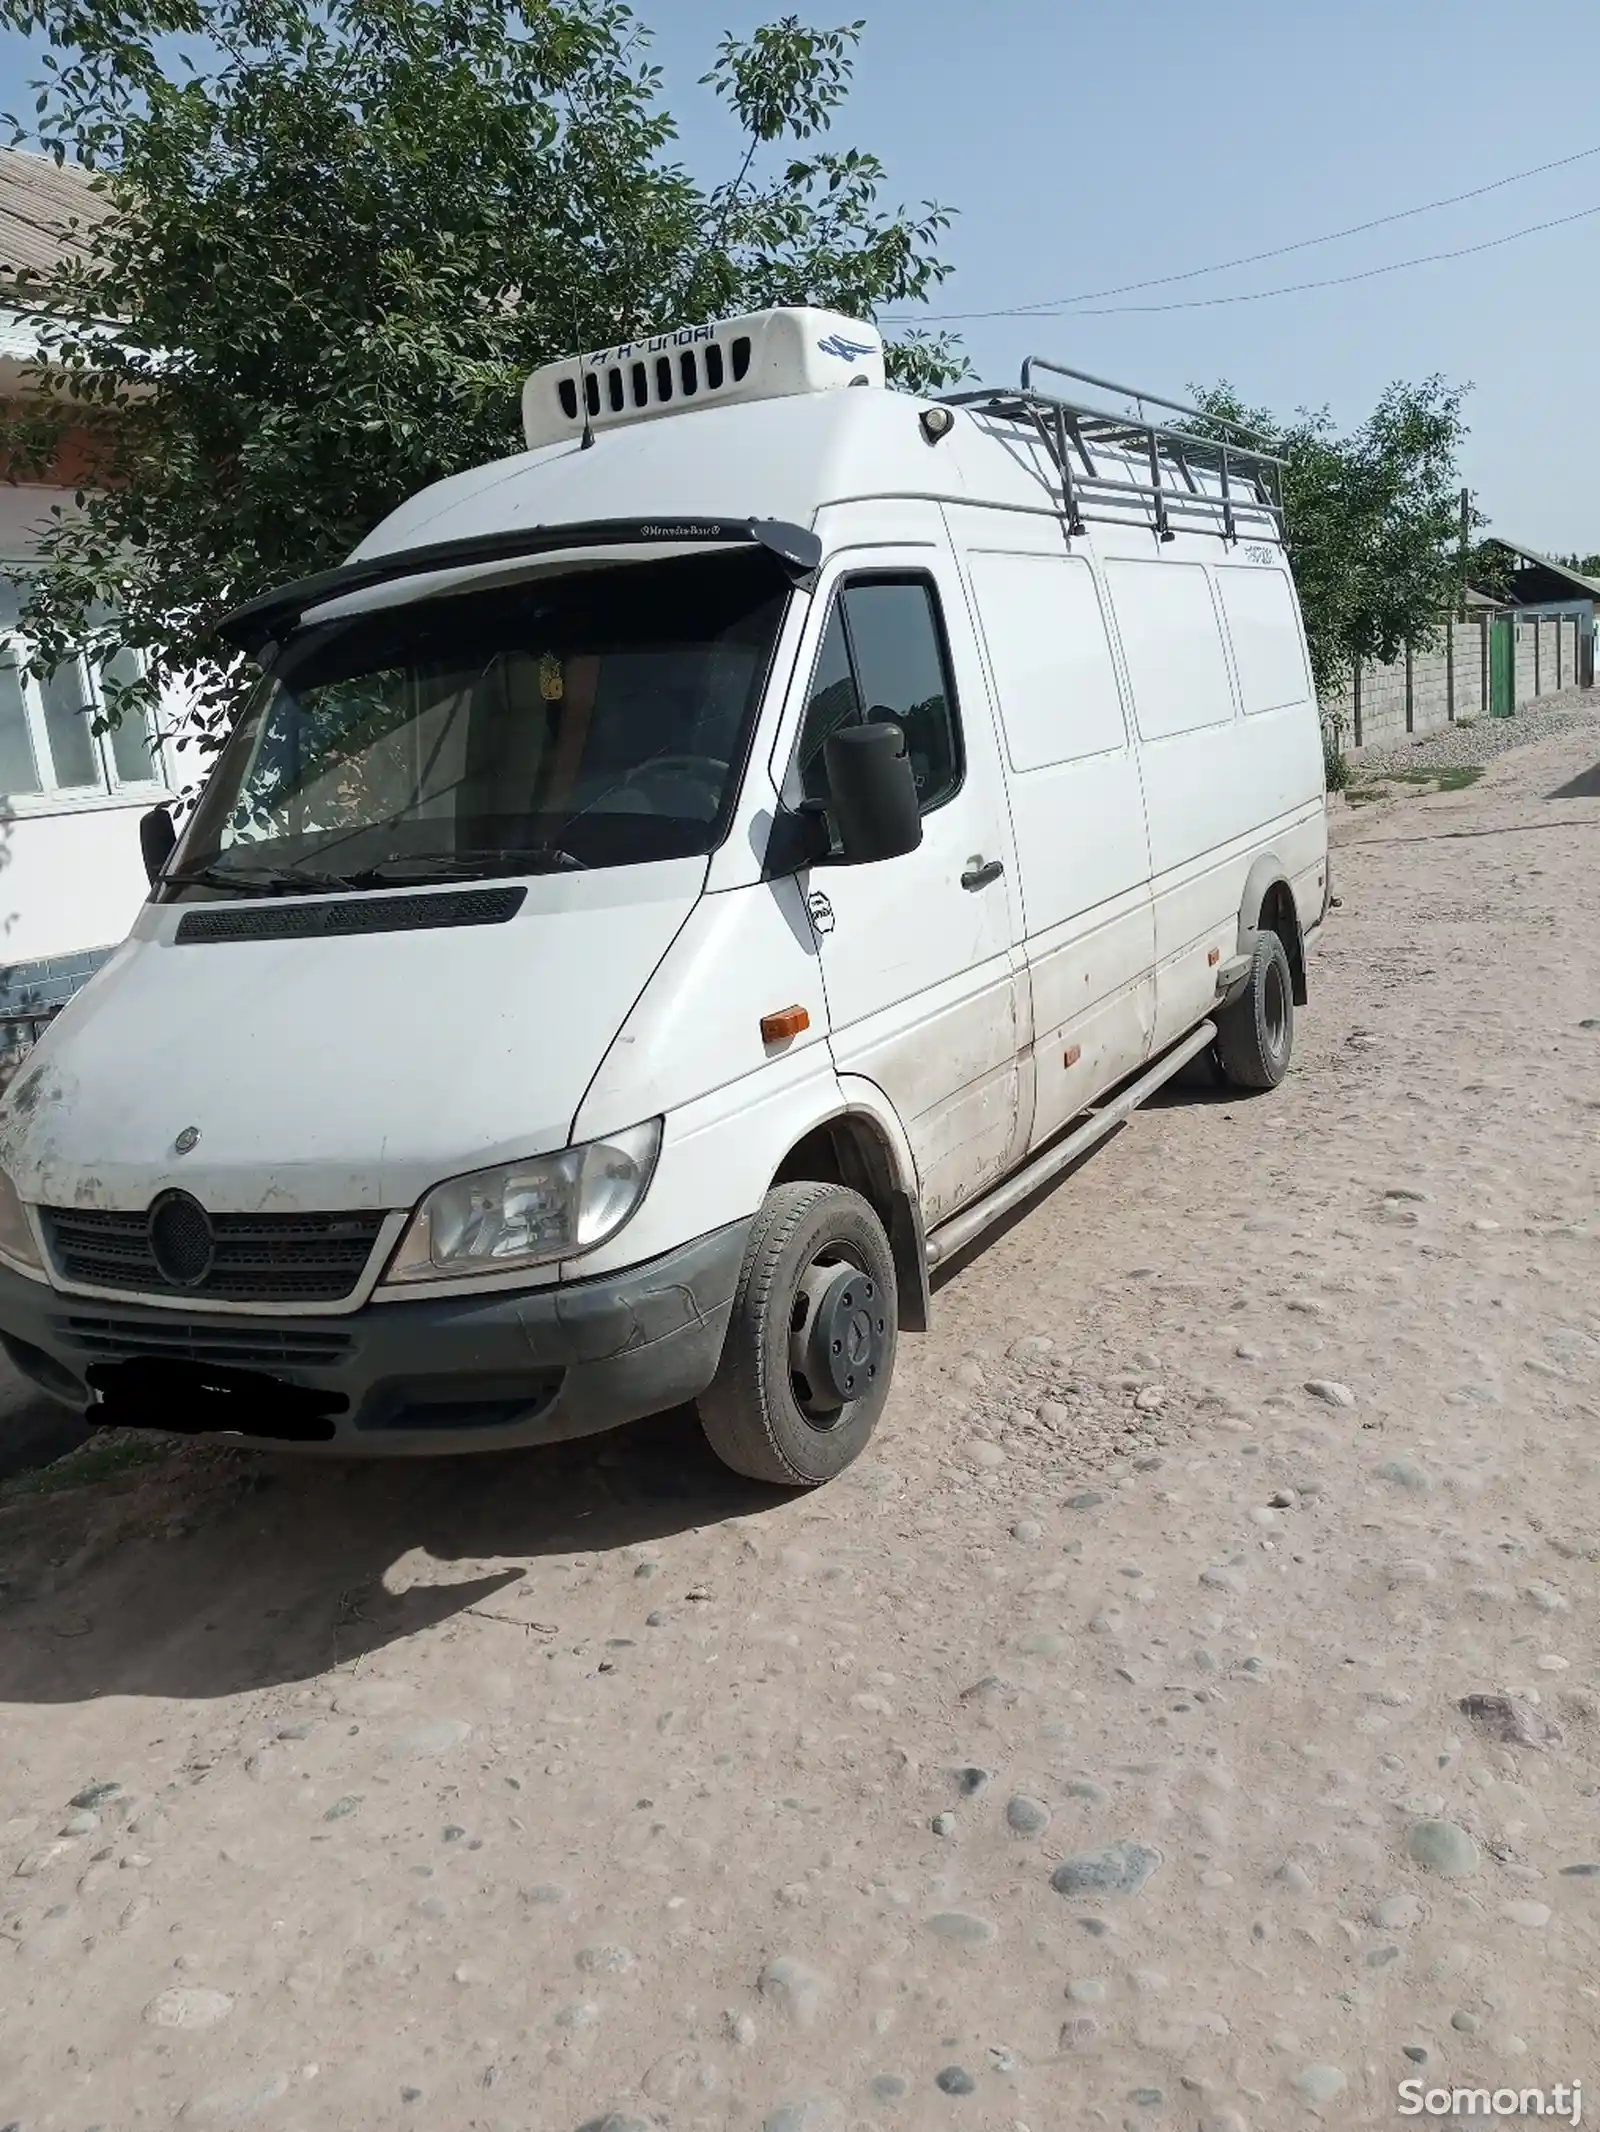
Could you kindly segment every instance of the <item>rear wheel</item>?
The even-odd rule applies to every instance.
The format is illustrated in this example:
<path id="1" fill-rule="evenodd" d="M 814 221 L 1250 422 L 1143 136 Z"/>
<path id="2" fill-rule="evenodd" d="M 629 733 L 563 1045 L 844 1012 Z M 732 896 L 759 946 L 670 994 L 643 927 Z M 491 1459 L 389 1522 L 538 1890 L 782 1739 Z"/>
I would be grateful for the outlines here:
<path id="1" fill-rule="evenodd" d="M 892 1252 L 881 1222 L 865 1198 L 841 1186 L 817 1181 L 778 1185 L 768 1194 L 752 1228 L 717 1376 L 697 1403 L 702 1427 L 712 1448 L 727 1466 L 752 1478 L 789 1487 L 810 1487 L 831 1479 L 858 1456 L 873 1432 L 887 1398 L 896 1350 L 898 1299 Z"/>
<path id="2" fill-rule="evenodd" d="M 1241 996 L 1217 1018 L 1218 1034 L 1215 1052 L 1225 1079 L 1236 1088 L 1261 1091 L 1277 1087 L 1287 1071 L 1292 1053 L 1294 1030 L 1293 981 L 1288 956 L 1279 934 L 1263 930 L 1255 938 L 1249 979 Z"/>

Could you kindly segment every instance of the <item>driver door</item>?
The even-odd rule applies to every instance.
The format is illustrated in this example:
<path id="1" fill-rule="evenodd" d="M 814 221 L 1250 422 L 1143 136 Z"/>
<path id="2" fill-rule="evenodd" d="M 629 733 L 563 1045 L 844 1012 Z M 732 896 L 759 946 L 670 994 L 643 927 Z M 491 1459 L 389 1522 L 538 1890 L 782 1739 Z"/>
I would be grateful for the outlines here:
<path id="1" fill-rule="evenodd" d="M 876 548 L 838 557 L 818 591 L 797 671 L 802 710 L 783 790 L 789 803 L 828 797 L 823 742 L 837 727 L 864 719 L 893 721 L 904 733 L 920 796 L 924 840 L 916 852 L 866 866 L 820 861 L 804 883 L 818 947 L 836 1069 L 874 1081 L 895 1105 L 916 1159 L 924 1222 L 931 1226 L 991 1184 L 1021 1155 L 1029 1124 L 1021 1065 L 1013 852 L 997 742 L 960 587 L 944 554 L 919 546 L 901 552 Z"/>

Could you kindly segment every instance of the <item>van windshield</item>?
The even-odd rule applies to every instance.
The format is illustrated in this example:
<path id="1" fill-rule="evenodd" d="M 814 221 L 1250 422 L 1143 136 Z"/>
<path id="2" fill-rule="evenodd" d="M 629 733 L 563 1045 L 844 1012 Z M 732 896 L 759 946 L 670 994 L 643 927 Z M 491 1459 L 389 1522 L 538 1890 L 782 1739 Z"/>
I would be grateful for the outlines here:
<path id="1" fill-rule="evenodd" d="M 779 565 L 760 550 L 606 568 L 409 605 L 307 631 L 292 641 L 222 753 L 167 877 L 168 895 L 275 894 L 626 865 L 709 853 L 725 834 L 788 590 Z"/>

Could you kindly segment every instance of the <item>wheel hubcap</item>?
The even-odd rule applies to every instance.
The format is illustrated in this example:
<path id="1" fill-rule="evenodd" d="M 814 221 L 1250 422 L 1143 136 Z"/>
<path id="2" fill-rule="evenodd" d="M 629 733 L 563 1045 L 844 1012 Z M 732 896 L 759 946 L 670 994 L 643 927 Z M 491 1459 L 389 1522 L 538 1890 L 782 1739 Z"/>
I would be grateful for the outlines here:
<path id="1" fill-rule="evenodd" d="M 888 1331 L 884 1298 L 874 1279 L 852 1263 L 813 1263 L 799 1281 L 790 1332 L 790 1374 L 796 1402 L 808 1422 L 819 1428 L 835 1427 L 846 1406 L 868 1394 L 881 1376 Z"/>

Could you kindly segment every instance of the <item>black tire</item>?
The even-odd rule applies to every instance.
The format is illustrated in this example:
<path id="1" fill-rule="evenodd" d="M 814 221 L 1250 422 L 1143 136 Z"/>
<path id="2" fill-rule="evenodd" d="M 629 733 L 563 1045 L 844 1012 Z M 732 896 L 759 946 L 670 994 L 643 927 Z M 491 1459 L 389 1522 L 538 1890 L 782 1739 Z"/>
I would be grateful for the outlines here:
<path id="1" fill-rule="evenodd" d="M 788 1487 L 813 1487 L 833 1478 L 861 1454 L 886 1403 L 896 1350 L 898 1302 L 894 1260 L 883 1226 L 865 1198 L 829 1182 L 797 1182 L 771 1189 L 752 1226 L 717 1375 L 697 1403 L 702 1430 L 723 1463 L 752 1479 Z"/>
<path id="2" fill-rule="evenodd" d="M 1294 1032 L 1293 980 L 1287 953 L 1279 934 L 1264 930 L 1256 935 L 1249 978 L 1241 996 L 1218 1017 L 1217 1059 L 1227 1083 L 1242 1090 L 1263 1091 L 1277 1087 L 1287 1071 L 1292 1053 Z"/>

